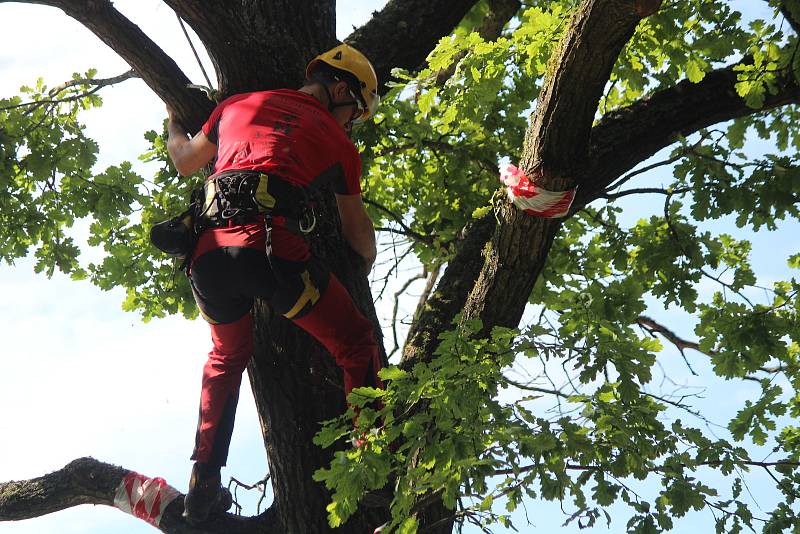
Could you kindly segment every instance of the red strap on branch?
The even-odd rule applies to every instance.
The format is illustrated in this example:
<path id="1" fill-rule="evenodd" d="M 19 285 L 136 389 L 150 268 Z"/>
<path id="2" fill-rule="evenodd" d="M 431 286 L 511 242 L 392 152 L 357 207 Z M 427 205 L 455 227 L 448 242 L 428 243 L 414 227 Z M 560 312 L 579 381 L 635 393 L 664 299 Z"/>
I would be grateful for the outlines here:
<path id="1" fill-rule="evenodd" d="M 576 188 L 561 192 L 551 192 L 540 187 L 532 180 L 527 177 L 522 171 L 510 163 L 501 169 L 500 181 L 507 186 L 507 195 L 516 207 L 522 210 L 527 214 L 545 218 L 558 218 L 566 216 L 573 201 L 576 193 Z"/>
<path id="2" fill-rule="evenodd" d="M 121 510 L 147 522 L 157 527 L 159 524 L 164 511 L 171 502 L 180 495 L 179 491 L 169 486 L 163 478 L 149 478 L 143 475 L 130 471 L 123 479 L 117 489 L 114 502 L 115 506 Z"/>

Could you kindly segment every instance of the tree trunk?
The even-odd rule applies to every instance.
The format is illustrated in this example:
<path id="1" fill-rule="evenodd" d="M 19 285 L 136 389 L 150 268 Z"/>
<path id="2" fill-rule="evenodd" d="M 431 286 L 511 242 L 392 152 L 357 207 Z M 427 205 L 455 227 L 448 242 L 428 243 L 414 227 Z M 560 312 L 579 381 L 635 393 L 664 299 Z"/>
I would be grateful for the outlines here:
<path id="1" fill-rule="evenodd" d="M 251 381 L 263 432 L 277 508 L 286 533 L 325 532 L 329 530 L 325 508 L 330 501 L 330 495 L 321 484 L 314 482 L 311 475 L 318 469 L 329 465 L 331 458 L 330 451 L 318 448 L 312 441 L 319 428 L 319 422 L 339 416 L 345 408 L 341 373 L 328 352 L 314 340 L 281 316 L 274 314 L 264 303 L 259 303 L 254 311 L 256 352 L 249 369 Z M 363 313 L 377 325 L 368 284 L 359 260 L 347 247 L 339 234 L 338 217 L 332 191 L 325 191 L 325 200 L 318 210 L 318 232 L 312 242 L 313 254 L 321 257 L 347 288 Z M 369 533 L 387 518 L 373 510 L 360 513 L 335 532 Z"/>

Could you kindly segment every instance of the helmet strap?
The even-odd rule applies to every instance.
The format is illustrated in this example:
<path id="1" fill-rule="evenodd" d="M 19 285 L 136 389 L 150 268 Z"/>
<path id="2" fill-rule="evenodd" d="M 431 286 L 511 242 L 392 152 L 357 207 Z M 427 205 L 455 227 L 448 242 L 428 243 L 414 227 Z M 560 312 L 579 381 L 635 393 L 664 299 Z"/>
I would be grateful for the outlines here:
<path id="1" fill-rule="evenodd" d="M 328 104 L 327 105 L 328 111 L 332 113 L 337 106 L 333 101 L 333 98 L 330 91 L 327 86 L 327 83 L 321 80 L 316 80 L 322 87 L 326 95 Z"/>
<path id="2" fill-rule="evenodd" d="M 340 106 L 343 104 L 334 104 L 333 97 L 328 87 L 328 83 L 331 82 L 322 76 L 316 75 L 311 78 L 321 86 L 326 95 L 327 101 L 327 107 L 328 111 L 332 113 L 335 108 Z"/>
<path id="3" fill-rule="evenodd" d="M 334 103 L 333 97 L 328 87 L 329 81 L 321 77 L 314 76 L 314 80 L 321 85 L 325 93 L 328 102 L 327 107 L 328 111 L 332 113 L 335 108 L 340 107 L 346 106 L 350 106 L 354 104 L 359 105 L 358 101 L 355 100 L 347 102 L 338 103 Z M 337 79 L 337 83 L 342 80 Z"/>
<path id="4" fill-rule="evenodd" d="M 328 111 L 331 113 L 338 107 L 349 106 L 353 105 L 354 103 L 358 105 L 358 102 L 354 100 L 350 102 L 334 103 L 332 95 L 328 87 L 328 81 L 321 77 L 315 76 L 312 79 L 317 83 L 321 85 L 324 91 L 328 101 L 327 106 Z M 348 133 L 348 137 L 351 137 L 352 133 Z"/>

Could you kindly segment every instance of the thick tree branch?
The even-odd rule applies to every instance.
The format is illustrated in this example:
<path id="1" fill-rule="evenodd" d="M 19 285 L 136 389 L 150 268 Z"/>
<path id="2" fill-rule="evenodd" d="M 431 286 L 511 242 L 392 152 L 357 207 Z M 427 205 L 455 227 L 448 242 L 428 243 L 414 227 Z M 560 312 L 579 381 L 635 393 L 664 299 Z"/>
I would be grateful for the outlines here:
<path id="1" fill-rule="evenodd" d="M 619 1 L 587 1 L 578 11 L 549 69 L 553 74 L 547 81 L 540 97 L 540 103 L 526 137 L 525 151 L 522 160 L 524 170 L 549 189 L 562 190 L 572 185 L 576 162 L 584 160 L 589 148 L 589 134 L 598 103 L 612 67 L 621 49 L 632 35 L 640 17 L 640 3 Z M 533 284 L 544 263 L 551 242 L 560 225 L 558 221 L 530 218 L 506 204 L 501 207 L 497 217 L 502 223 L 496 230 L 489 248 L 484 249 L 482 243 L 456 255 L 458 273 L 469 274 L 466 284 L 472 282 L 472 271 L 461 266 L 475 267 L 475 260 L 480 259 L 482 271 L 464 308 L 467 316 L 480 316 L 484 321 L 486 333 L 493 325 L 515 326 L 518 322 Z M 450 309 L 450 319 L 459 308 L 453 305 L 464 301 L 464 279 L 461 286 L 447 285 L 451 263 L 429 305 L 430 311 Z M 450 326 L 443 320 L 437 322 L 421 319 L 421 323 L 438 327 L 430 330 L 424 327 L 413 330 L 405 354 L 410 358 L 419 352 L 429 353 L 441 330 Z M 469 260 L 460 256 L 476 252 L 484 257 Z M 428 330 L 418 342 L 412 337 L 422 330 Z M 481 240 L 471 231 L 467 240 Z"/>
<path id="2" fill-rule="evenodd" d="M 527 133 L 526 148 L 522 163 L 524 170 L 536 170 L 544 186 L 560 185 L 562 189 L 571 184 L 549 184 L 557 175 L 564 176 L 575 168 L 575 161 L 586 157 L 589 147 L 589 137 L 599 101 L 619 53 L 632 36 L 640 19 L 641 2 L 630 1 L 587 1 L 577 12 L 551 63 L 549 72 L 553 73 L 545 81 L 533 122 Z"/>
<path id="3" fill-rule="evenodd" d="M 0 520 L 15 520 L 28 519 L 81 504 L 101 504 L 113 506 L 116 489 L 128 471 L 123 468 L 100 463 L 87 457 L 72 462 L 60 470 L 35 479 L 24 481 L 15 481 L 0 483 Z"/>
<path id="4" fill-rule="evenodd" d="M 476 30 L 483 39 L 491 41 L 495 40 L 501 35 L 504 28 L 514 17 L 523 4 L 518 0 L 488 0 L 489 11 L 482 23 Z"/>
<path id="5" fill-rule="evenodd" d="M 285 87 L 297 87 L 303 82 L 305 64 L 314 54 L 335 44 L 335 0 L 318 0 L 299 2 L 287 0 L 275 0 L 267 2 L 175 0 L 164 0 L 196 33 L 206 48 L 215 70 L 220 94 L 224 97 L 236 93 Z M 228 57 L 247 57 L 247 61 L 231 62 Z M 253 43 L 259 43 L 254 50 Z"/>
<path id="6" fill-rule="evenodd" d="M 579 179 L 580 185 L 571 213 L 576 212 L 589 202 L 602 196 L 606 187 L 624 173 L 675 141 L 677 134 L 687 136 L 709 125 L 755 113 L 735 92 L 736 76 L 732 66 L 708 73 L 702 82 L 695 84 L 685 81 L 608 115 L 591 130 L 590 146 L 586 152 L 592 157 L 579 157 L 573 149 L 570 156 L 561 156 L 562 165 L 568 170 L 561 172 Z M 451 317 L 462 308 L 457 304 L 466 300 L 463 285 L 451 287 L 444 283 L 448 278 L 446 270 L 440 290 L 425 309 L 429 314 L 438 310 L 443 314 L 439 321 L 424 316 L 411 331 L 406 351 L 408 356 L 428 351 L 440 332 L 450 325 L 442 318 Z M 558 227 L 558 222 L 537 220 L 520 214 L 506 206 L 501 210 L 500 219 L 506 221 L 507 235 L 520 252 L 539 238 L 552 239 Z M 572 128 L 555 120 L 558 113 L 543 113 L 536 128 L 547 133 L 544 123 L 550 124 L 550 142 L 538 140 L 539 151 L 548 146 L 557 148 L 560 129 L 573 130 L 572 139 L 583 139 L 574 133 L 582 128 Z M 787 75 L 777 94 L 767 96 L 764 110 L 800 101 L 800 87 Z M 555 179 L 558 173 L 551 169 L 532 173 L 538 181 L 551 184 L 549 189 L 565 189 L 570 180 Z M 545 252 L 537 265 L 528 262 L 516 270 L 536 278 L 543 264 Z M 552 161 L 541 156 L 528 162 L 525 168 L 543 162 L 542 170 Z M 458 266 L 475 264 L 458 254 Z M 584 162 L 581 169 L 575 168 L 570 172 L 570 157 L 572 162 Z M 561 109 L 568 121 L 576 118 L 570 116 L 570 106 Z M 507 324 L 515 324 L 516 310 L 507 320 Z M 424 331 L 424 339 L 414 340 L 412 336 Z M 487 257 L 496 259 L 499 255 L 487 250 Z M 509 230 L 514 226 L 522 232 L 517 236 Z M 468 234 L 467 240 L 481 241 L 476 236 Z M 469 300 L 480 303 L 480 296 L 476 294 Z M 483 246 L 472 244 L 472 253 Z M 540 109 L 544 104 L 546 94 L 542 94 Z M 564 90 L 572 90 L 569 84 L 563 84 Z M 584 122 L 590 114 L 584 109 Z M 527 296 L 527 291 L 521 290 L 518 294 Z M 465 271 L 473 281 L 471 271 Z M 509 292 L 497 291 L 498 296 Z M 580 77 L 581 70 L 572 76 Z M 540 233 L 533 234 L 534 226 Z M 518 257 L 526 257 L 524 251 Z"/>
<path id="7" fill-rule="evenodd" d="M 452 327 L 452 321 L 462 309 L 465 301 L 479 274 L 483 263 L 482 250 L 495 229 L 496 219 L 490 215 L 475 222 L 467 230 L 464 237 L 457 245 L 457 251 L 454 257 L 449 261 L 436 289 L 425 303 L 418 307 L 416 320 L 410 328 L 403 352 L 402 365 L 410 369 L 416 363 L 430 358 L 438 342 L 438 336 Z"/>
<path id="8" fill-rule="evenodd" d="M 796 34 L 800 37 L 800 0 L 783 0 L 780 7 L 780 11 L 789 23 Z"/>
<path id="9" fill-rule="evenodd" d="M 762 110 L 754 110 L 735 91 L 736 79 L 735 65 L 709 72 L 701 82 L 694 83 L 684 80 L 674 86 L 651 95 L 634 104 L 606 115 L 592 131 L 591 159 L 587 161 L 586 168 L 579 173 L 588 178 L 582 182 L 572 208 L 573 213 L 581 207 L 602 195 L 604 189 L 621 175 L 660 150 L 675 142 L 678 135 L 689 136 L 708 126 L 788 104 L 800 102 L 800 88 L 789 72 L 780 80 L 778 93 L 767 95 Z"/>
<path id="10" fill-rule="evenodd" d="M 546 189 L 560 191 L 575 186 L 579 164 L 587 158 L 592 125 L 599 101 L 619 53 L 632 36 L 641 18 L 654 10 L 658 3 L 626 0 L 587 0 L 578 9 L 549 66 L 548 72 L 532 122 L 527 132 L 521 163 L 522 169 Z M 483 318 L 485 334 L 495 325 L 514 327 L 518 324 L 534 283 L 543 265 L 553 239 L 560 225 L 559 221 L 527 216 L 504 201 L 498 215 L 501 223 L 490 242 L 482 272 L 465 306 L 465 316 Z M 499 288 L 515 288 L 512 292 Z"/>
<path id="11" fill-rule="evenodd" d="M 117 490 L 129 470 L 89 458 L 81 458 L 73 461 L 58 471 L 31 480 L 0 482 L 0 521 L 29 519 L 82 504 L 89 504 L 113 506 Z M 162 532 L 173 534 L 198 534 L 212 532 L 222 532 L 233 534 L 244 534 L 256 530 L 269 534 L 280 534 L 272 509 L 256 517 L 245 518 L 229 514 L 222 514 L 205 524 L 203 528 L 195 528 L 187 524 L 183 518 L 183 495 L 181 494 L 168 505 L 163 514 L 159 527 Z"/>
<path id="12" fill-rule="evenodd" d="M 420 65 L 442 37 L 454 29 L 476 2 L 476 0 L 390 0 L 382 10 L 375 13 L 371 20 L 348 36 L 345 41 L 362 51 L 372 60 L 381 86 L 378 92 L 385 93 L 385 82 L 389 80 L 391 69 L 397 67 L 410 70 L 414 70 Z"/>
<path id="13" fill-rule="evenodd" d="M 532 122 L 527 131 L 521 161 L 522 170 L 549 190 L 560 191 L 575 186 L 577 163 L 588 155 L 590 132 L 599 101 L 619 53 L 632 36 L 641 17 L 641 2 L 630 0 L 586 0 L 577 10 L 558 50 L 554 53 Z M 453 317 L 463 308 L 464 318 L 481 318 L 484 326 L 479 335 L 487 335 L 495 325 L 514 327 L 518 325 L 533 286 L 541 271 L 560 222 L 555 220 L 530 217 L 519 212 L 505 200 L 492 217 L 486 217 L 477 223 L 464 240 L 469 246 L 458 251 L 445 272 L 439 286 L 410 332 L 401 363 L 406 367 L 431 359 L 441 333 L 449 328 Z M 447 518 L 453 514 L 442 505 L 436 505 L 420 514 L 420 524 L 439 534 L 448 534 L 452 524 Z M 488 244 L 482 234 L 494 231 Z"/>
<path id="14" fill-rule="evenodd" d="M 215 67 L 221 93 L 226 95 L 242 91 L 299 85 L 302 81 L 304 65 L 316 54 L 334 45 L 335 2 L 331 0 L 317 0 L 313 2 L 274 1 L 257 3 L 248 10 L 249 17 L 239 19 L 219 14 L 228 8 L 225 2 L 203 2 L 196 0 L 165 0 L 193 29 L 205 45 Z M 352 33 L 345 41 L 360 49 L 373 61 L 379 81 L 383 84 L 389 79 L 391 68 L 398 67 L 412 69 L 420 64 L 442 36 L 450 32 L 474 4 L 476 0 L 391 0 L 388 4 L 366 24 Z M 250 47 L 251 39 L 236 39 L 241 33 L 248 35 L 265 24 L 272 28 L 270 38 L 259 40 L 264 48 L 255 55 Z M 246 69 L 220 60 L 231 55 L 231 47 L 250 58 Z"/>
<path id="15" fill-rule="evenodd" d="M 41 4 L 59 8 L 86 27 L 124 59 L 155 93 L 175 110 L 182 122 L 192 131 L 197 131 L 213 107 L 213 103 L 201 92 L 187 88 L 190 81 L 174 61 L 165 53 L 136 25 L 115 9 L 109 0 L 30 0 L 21 3 Z"/>

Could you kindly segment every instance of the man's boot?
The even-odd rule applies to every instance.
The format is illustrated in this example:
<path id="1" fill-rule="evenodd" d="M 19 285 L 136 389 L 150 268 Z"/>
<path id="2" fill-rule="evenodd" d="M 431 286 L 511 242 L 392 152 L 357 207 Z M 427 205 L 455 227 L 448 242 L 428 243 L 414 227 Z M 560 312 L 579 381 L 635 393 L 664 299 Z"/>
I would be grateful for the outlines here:
<path id="1" fill-rule="evenodd" d="M 183 517 L 191 524 L 198 524 L 206 521 L 210 515 L 221 507 L 221 481 L 220 468 L 203 463 L 197 462 L 193 466 L 189 485 L 189 489 L 185 497 Z"/>

